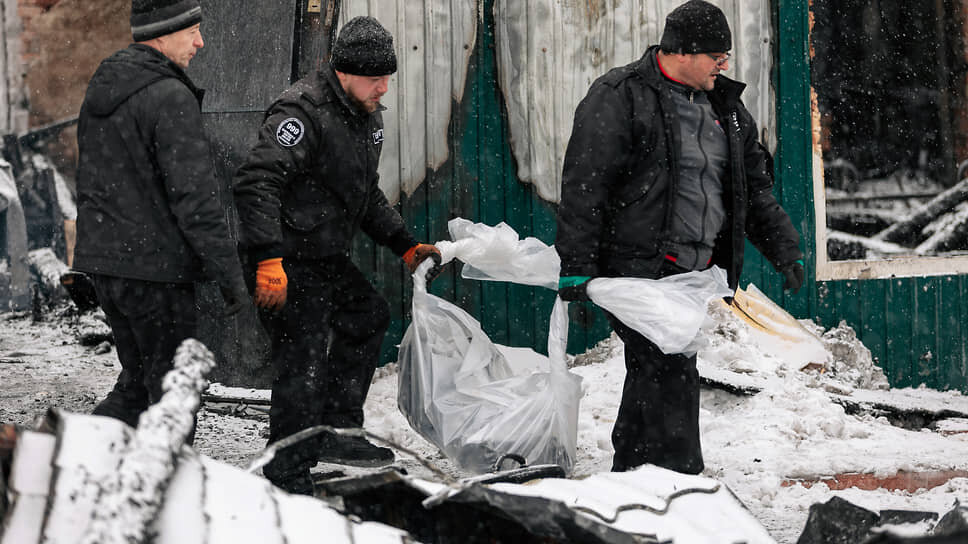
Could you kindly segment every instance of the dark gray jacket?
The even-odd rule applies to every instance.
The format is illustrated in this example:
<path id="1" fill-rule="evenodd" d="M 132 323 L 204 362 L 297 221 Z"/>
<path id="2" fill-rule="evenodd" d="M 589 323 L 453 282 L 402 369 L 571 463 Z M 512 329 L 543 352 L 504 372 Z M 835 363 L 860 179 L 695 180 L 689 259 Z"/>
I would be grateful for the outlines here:
<path id="1" fill-rule="evenodd" d="M 200 104 L 204 93 L 195 87 L 183 70 L 158 51 L 145 45 L 133 44 L 103 61 L 90 81 L 80 113 L 78 128 L 79 164 L 77 181 L 78 201 L 77 238 L 74 268 L 86 272 L 158 282 L 191 282 L 209 277 L 224 285 L 243 284 L 235 242 L 231 239 L 220 202 L 208 142 L 203 131 Z"/>
<path id="2" fill-rule="evenodd" d="M 241 243 L 255 261 L 276 257 L 309 259 L 348 254 L 353 237 L 361 229 L 374 240 L 401 256 L 416 243 L 399 214 L 389 203 L 379 186 L 377 169 L 383 142 L 382 113 L 366 114 L 352 105 L 329 64 L 324 64 L 318 72 L 299 81 L 281 95 L 268 109 L 257 143 L 235 176 L 234 192 L 241 223 Z"/>
<path id="3" fill-rule="evenodd" d="M 672 249 L 670 227 L 677 190 L 680 153 L 680 123 L 669 85 L 657 66 L 655 46 L 638 61 L 612 70 L 595 82 L 576 110 L 573 132 L 565 154 L 556 246 L 562 261 L 561 276 L 620 276 L 653 278 Z M 712 262 L 727 270 L 730 286 L 736 287 L 742 267 L 746 237 L 778 268 L 802 258 L 797 230 L 773 196 L 769 153 L 758 143 L 756 123 L 738 98 L 746 85 L 719 75 L 714 90 L 707 94 L 728 137 L 729 165 L 724 176 L 722 197 L 727 216 L 715 244 Z"/>

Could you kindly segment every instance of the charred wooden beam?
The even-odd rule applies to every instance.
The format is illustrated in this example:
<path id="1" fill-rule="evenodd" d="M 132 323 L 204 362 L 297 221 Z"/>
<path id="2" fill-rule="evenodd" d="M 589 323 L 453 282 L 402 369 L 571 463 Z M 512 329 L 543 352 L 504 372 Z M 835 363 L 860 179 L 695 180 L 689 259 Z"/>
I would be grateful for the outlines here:
<path id="1" fill-rule="evenodd" d="M 939 193 L 936 191 L 922 191 L 918 192 L 897 193 L 877 194 L 857 194 L 829 196 L 825 197 L 825 202 L 830 203 L 846 202 L 855 203 L 867 203 L 882 200 L 908 200 L 914 198 L 932 198 L 937 197 Z"/>
<path id="2" fill-rule="evenodd" d="M 76 333 L 80 344 L 84 346 L 96 346 L 104 342 L 109 342 L 113 343 L 113 335 L 111 330 L 107 323 L 90 313 L 80 315 L 77 322 Z"/>
<path id="3" fill-rule="evenodd" d="M 911 250 L 899 245 L 879 240 L 832 230 L 828 230 L 827 239 L 827 245 L 828 257 L 832 260 L 867 260 L 873 255 L 878 257 L 909 254 Z"/>
<path id="4" fill-rule="evenodd" d="M 828 229 L 867 237 L 872 236 L 891 226 L 897 219 L 897 214 L 891 211 L 866 208 L 842 208 L 827 206 L 826 221 Z"/>
<path id="5" fill-rule="evenodd" d="M 949 189 L 943 192 L 922 206 L 900 221 L 876 235 L 877 240 L 896 243 L 907 246 L 915 246 L 924 240 L 922 232 L 925 227 L 941 215 L 952 210 L 960 203 L 968 199 L 968 179 L 965 179 Z"/>
<path id="6" fill-rule="evenodd" d="M 933 233 L 914 250 L 919 255 L 934 255 L 948 251 L 954 251 L 968 249 L 968 205 L 959 205 L 954 211 L 944 215 L 939 218 L 937 227 Z"/>

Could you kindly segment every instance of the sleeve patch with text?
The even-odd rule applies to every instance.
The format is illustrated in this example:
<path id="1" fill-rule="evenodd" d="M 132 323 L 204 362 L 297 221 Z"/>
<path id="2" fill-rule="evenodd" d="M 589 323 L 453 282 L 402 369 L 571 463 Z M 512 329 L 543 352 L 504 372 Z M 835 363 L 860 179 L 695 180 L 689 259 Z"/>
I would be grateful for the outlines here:
<path id="1" fill-rule="evenodd" d="M 292 147 L 299 143 L 302 139 L 305 133 L 305 129 L 301 120 L 293 117 L 284 120 L 280 123 L 276 131 L 277 142 L 284 147 Z"/>

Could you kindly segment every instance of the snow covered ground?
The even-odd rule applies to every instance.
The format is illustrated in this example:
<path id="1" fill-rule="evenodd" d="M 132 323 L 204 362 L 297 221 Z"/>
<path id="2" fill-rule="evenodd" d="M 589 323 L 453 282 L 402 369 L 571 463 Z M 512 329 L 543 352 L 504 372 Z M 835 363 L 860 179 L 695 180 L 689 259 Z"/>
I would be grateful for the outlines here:
<path id="1" fill-rule="evenodd" d="M 885 417 L 847 414 L 842 406 L 832 400 L 831 393 L 849 397 L 887 385 L 865 349 L 845 326 L 825 331 L 806 321 L 807 333 L 787 340 L 753 329 L 726 309 L 714 308 L 706 328 L 709 345 L 698 354 L 704 374 L 756 382 L 763 391 L 752 396 L 741 396 L 714 389 L 703 390 L 701 418 L 706 474 L 727 484 L 780 543 L 794 543 L 802 531 L 810 505 L 838 496 L 870 510 L 895 509 L 935 511 L 943 516 L 957 501 L 968 502 L 968 478 L 955 478 L 935 488 L 912 491 L 831 490 L 825 483 L 788 485 L 792 479 L 812 480 L 847 473 L 868 473 L 887 477 L 899 471 L 968 471 L 968 432 L 968 421 L 950 420 L 936 429 L 912 431 L 893 426 Z M 3 315 L 0 341 L 0 421 L 25 424 L 49 405 L 84 413 L 110 388 L 118 369 L 113 351 L 100 353 L 72 342 L 65 317 L 32 324 L 28 316 Z M 578 460 L 572 476 L 578 478 L 610 469 L 612 451 L 610 437 L 625 374 L 621 341 L 614 337 L 571 361 L 572 371 L 583 376 L 583 394 L 579 419 Z M 466 476 L 431 445 L 414 432 L 397 409 L 397 377 L 395 364 L 379 369 L 366 404 L 367 430 L 411 450 L 451 475 Z M 264 446 L 265 420 L 229 416 L 202 410 L 195 446 L 200 453 L 244 468 Z M 891 392 L 911 404 L 965 406 L 968 398 L 956 392 L 941 393 L 922 388 Z M 401 452 L 397 462 L 412 474 L 432 479 L 433 473 Z M 926 528 L 917 525 L 897 528 L 907 534 L 920 534 Z M 319 466 L 317 472 L 341 467 Z M 245 392 L 259 397 L 267 392 Z"/>

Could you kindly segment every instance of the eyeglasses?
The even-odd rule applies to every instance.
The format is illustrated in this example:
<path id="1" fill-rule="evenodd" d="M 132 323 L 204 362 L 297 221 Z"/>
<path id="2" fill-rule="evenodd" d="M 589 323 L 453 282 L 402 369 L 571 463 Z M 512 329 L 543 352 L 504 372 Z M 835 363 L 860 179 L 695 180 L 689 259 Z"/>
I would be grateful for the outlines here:
<path id="1" fill-rule="evenodd" d="M 709 53 L 704 53 L 709 57 L 714 60 L 717 67 L 721 67 L 725 65 L 729 60 L 731 56 L 731 53 L 726 53 L 721 56 L 717 56 L 713 54 Z"/>

